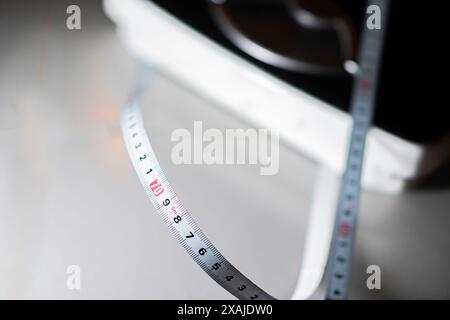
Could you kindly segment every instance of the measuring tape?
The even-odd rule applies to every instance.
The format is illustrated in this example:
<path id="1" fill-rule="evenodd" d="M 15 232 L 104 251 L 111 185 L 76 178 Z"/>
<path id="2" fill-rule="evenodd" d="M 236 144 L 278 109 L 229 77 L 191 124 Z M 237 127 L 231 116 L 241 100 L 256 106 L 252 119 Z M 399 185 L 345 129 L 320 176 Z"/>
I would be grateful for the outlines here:
<path id="1" fill-rule="evenodd" d="M 274 298 L 261 289 L 240 272 L 227 260 L 221 254 L 196 224 L 175 193 L 159 164 L 145 129 L 140 108 L 140 100 L 141 90 L 137 90 L 136 94 L 126 103 L 121 116 L 121 125 L 127 148 L 135 169 L 150 200 L 174 237 L 178 240 L 181 245 L 191 256 L 194 261 L 213 279 L 237 298 L 247 300 L 269 300 Z"/>
<path id="2" fill-rule="evenodd" d="M 380 8 L 381 20 L 381 29 L 373 29 L 363 28 L 359 53 L 359 70 L 355 75 L 353 93 L 351 103 L 351 113 L 353 124 L 347 158 L 346 166 L 343 176 L 337 206 L 336 216 L 329 266 L 327 299 L 347 299 L 351 267 L 353 247 L 355 235 L 361 188 L 360 184 L 364 153 L 366 136 L 369 128 L 372 123 L 375 106 L 376 93 L 383 45 L 386 29 L 386 25 L 389 7 L 389 0 L 368 1 L 368 7 L 375 5 Z"/>
<path id="3" fill-rule="evenodd" d="M 143 80 L 135 92 L 126 102 L 121 115 L 121 126 L 126 146 L 136 172 L 149 199 L 172 234 L 198 265 L 221 286 L 239 299 L 248 300 L 270 300 L 274 298 L 256 285 L 232 265 L 217 249 L 201 230 L 178 198 L 160 166 L 145 129 L 140 108 Z M 360 191 L 360 180 L 365 138 L 368 129 L 372 119 L 378 70 L 387 12 L 387 1 L 369 1 L 369 5 L 374 4 L 380 6 L 382 13 L 382 30 L 364 31 L 360 56 L 360 70 L 356 77 L 351 113 L 354 121 L 347 164 L 342 183 L 336 219 L 336 228 L 333 239 L 329 264 L 331 272 L 327 297 L 331 299 L 346 297 L 350 272 L 350 264 L 356 220 L 356 213 Z"/>

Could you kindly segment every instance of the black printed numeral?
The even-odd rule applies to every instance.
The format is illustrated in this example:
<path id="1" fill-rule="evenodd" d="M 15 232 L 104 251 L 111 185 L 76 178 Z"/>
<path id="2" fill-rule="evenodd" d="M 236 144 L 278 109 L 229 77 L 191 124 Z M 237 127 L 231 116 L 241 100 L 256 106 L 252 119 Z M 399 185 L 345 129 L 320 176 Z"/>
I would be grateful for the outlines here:
<path id="1" fill-rule="evenodd" d="M 213 264 L 211 268 L 211 270 L 217 270 L 221 267 L 221 263 L 220 262 L 216 262 L 218 263 Z"/>
<path id="2" fill-rule="evenodd" d="M 188 238 L 193 238 L 194 236 L 194 235 L 191 231 L 190 234 L 185 237 Z"/>

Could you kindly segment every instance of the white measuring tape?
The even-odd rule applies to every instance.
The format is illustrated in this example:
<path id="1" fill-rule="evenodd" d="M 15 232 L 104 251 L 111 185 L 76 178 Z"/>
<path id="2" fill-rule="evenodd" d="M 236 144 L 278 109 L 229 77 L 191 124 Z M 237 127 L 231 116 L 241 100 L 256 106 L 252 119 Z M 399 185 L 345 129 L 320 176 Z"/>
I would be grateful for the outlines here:
<path id="1" fill-rule="evenodd" d="M 359 69 L 355 76 L 353 92 L 351 103 L 351 114 L 353 123 L 345 170 L 343 175 L 337 207 L 335 227 L 332 244 L 329 266 L 327 299 L 347 299 L 354 240 L 361 187 L 360 183 L 367 132 L 372 123 L 374 111 L 379 72 L 385 34 L 387 26 L 387 17 L 389 13 L 389 0 L 374 0 L 368 2 L 368 9 L 372 5 L 379 6 L 381 15 L 381 29 L 373 29 L 363 28 L 358 60 L 359 64 Z"/>
<path id="2" fill-rule="evenodd" d="M 125 104 L 121 117 L 121 125 L 126 146 L 135 169 L 144 189 L 153 205 L 173 235 L 192 258 L 207 274 L 225 289 L 238 298 L 246 300 L 269 300 L 274 298 L 256 285 L 226 260 L 196 224 L 189 213 L 182 204 L 166 177 L 159 163 L 146 133 L 140 108 L 142 88 L 138 86 L 137 90 Z M 333 237 L 332 248 L 332 253 L 329 260 L 330 274 L 327 297 L 331 299 L 346 297 L 350 272 L 350 265 L 356 221 L 356 215 L 360 190 L 360 180 L 363 156 L 365 137 L 372 120 L 377 78 L 387 12 L 387 1 L 369 1 L 369 5 L 374 4 L 380 6 L 382 13 L 382 30 L 364 30 L 360 56 L 360 70 L 356 77 L 351 112 L 354 121 L 346 170 L 343 177 L 336 219 L 336 229 Z"/>
<path id="3" fill-rule="evenodd" d="M 126 145 L 136 171 L 149 198 L 159 214 L 173 235 L 201 268 L 219 284 L 239 299 L 251 300 L 274 299 L 252 282 L 240 272 L 227 260 L 221 254 L 199 228 L 189 213 L 182 204 L 168 181 L 158 161 L 148 138 L 144 125 L 140 109 L 140 93 L 136 93 L 125 105 L 121 119 L 121 124 Z"/>

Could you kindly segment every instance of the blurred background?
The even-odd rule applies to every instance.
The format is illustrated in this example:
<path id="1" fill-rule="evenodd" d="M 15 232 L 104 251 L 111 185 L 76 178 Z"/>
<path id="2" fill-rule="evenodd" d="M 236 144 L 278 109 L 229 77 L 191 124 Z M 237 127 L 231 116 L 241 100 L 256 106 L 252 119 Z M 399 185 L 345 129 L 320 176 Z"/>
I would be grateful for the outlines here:
<path id="1" fill-rule="evenodd" d="M 0 299 L 232 299 L 230 295 L 204 274 L 169 234 L 146 197 L 134 172 L 122 139 L 119 120 L 121 106 L 134 85 L 139 64 L 117 36 L 115 24 L 105 16 L 101 1 L 21 1 L 0 1 Z M 249 165 L 235 166 L 218 166 L 174 165 L 170 159 L 172 131 L 179 127 L 192 130 L 193 120 L 202 120 L 206 128 L 249 128 L 254 125 L 221 107 L 218 102 L 172 74 L 163 71 L 154 73 L 144 99 L 144 116 L 147 130 L 161 163 L 178 194 L 204 231 L 227 258 L 260 286 L 276 297 L 288 299 L 294 290 L 299 269 L 317 165 L 316 159 L 285 143 L 280 146 L 280 172 L 273 176 L 259 176 L 259 167 Z M 407 183 L 408 188 L 395 194 L 367 189 L 363 192 L 353 268 L 350 299 L 450 299 L 450 276 L 448 269 L 450 258 L 450 168 L 443 160 L 428 177 Z M 321 97 L 319 92 L 323 86 L 316 75 L 305 77 L 273 70 L 263 62 L 259 66 L 279 78 L 344 110 L 352 82 L 324 78 L 327 84 L 341 82 L 328 97 Z M 373 264 L 380 265 L 382 274 L 382 290 L 368 290 L 366 268 Z M 81 30 L 67 30 L 67 6 L 77 4 L 81 9 Z M 81 290 L 68 290 L 66 269 L 71 265 L 81 266 Z M 426 131 L 427 125 L 418 129 L 430 134 L 424 138 L 431 145 L 448 130 L 448 121 L 440 117 L 439 132 Z M 376 120 L 382 128 L 396 133 L 391 124 Z M 223 230 L 233 230 L 232 238 Z M 286 257 L 288 251 L 299 255 Z M 193 187 L 191 182 L 194 178 L 199 182 Z M 436 154 L 446 154 L 446 149 Z"/>

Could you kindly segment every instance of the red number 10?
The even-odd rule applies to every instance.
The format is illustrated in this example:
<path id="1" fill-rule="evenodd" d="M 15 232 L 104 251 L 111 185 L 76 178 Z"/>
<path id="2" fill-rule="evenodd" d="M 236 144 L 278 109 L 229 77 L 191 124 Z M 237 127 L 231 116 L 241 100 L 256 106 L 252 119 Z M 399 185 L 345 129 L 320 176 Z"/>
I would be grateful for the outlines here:
<path id="1" fill-rule="evenodd" d="M 157 196 L 161 195 L 164 191 L 164 189 L 162 185 L 161 184 L 158 179 L 155 179 L 154 181 L 150 183 L 150 188 L 154 195 Z"/>

